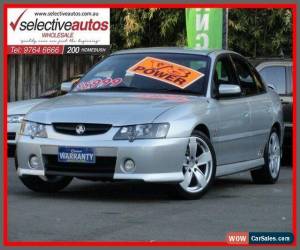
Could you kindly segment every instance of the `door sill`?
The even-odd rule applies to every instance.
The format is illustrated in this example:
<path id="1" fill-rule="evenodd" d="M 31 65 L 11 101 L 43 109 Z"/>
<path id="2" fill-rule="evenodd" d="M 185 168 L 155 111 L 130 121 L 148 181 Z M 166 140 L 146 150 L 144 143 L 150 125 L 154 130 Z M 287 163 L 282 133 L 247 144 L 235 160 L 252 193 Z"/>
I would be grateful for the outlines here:
<path id="1" fill-rule="evenodd" d="M 217 166 L 216 175 L 218 177 L 233 174 L 245 171 L 251 170 L 256 168 L 260 168 L 263 164 L 264 166 L 264 158 L 260 158 L 258 159 L 240 162 L 229 164 L 221 165 Z"/>

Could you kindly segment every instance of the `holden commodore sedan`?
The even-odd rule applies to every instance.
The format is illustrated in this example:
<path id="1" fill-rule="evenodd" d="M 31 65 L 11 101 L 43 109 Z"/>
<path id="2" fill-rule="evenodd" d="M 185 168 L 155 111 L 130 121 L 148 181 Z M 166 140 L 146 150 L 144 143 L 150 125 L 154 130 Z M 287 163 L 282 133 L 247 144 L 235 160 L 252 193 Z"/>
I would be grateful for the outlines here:
<path id="1" fill-rule="evenodd" d="M 17 171 L 21 180 L 29 189 L 39 192 L 54 192 L 65 188 L 74 177 L 86 180 L 108 180 L 113 181 L 132 180 L 156 183 L 170 183 L 183 198 L 192 199 L 202 196 L 213 184 L 215 177 L 232 174 L 243 171 L 250 171 L 254 183 L 275 183 L 279 177 L 283 131 L 282 108 L 279 97 L 272 89 L 267 87 L 257 72 L 244 57 L 232 51 L 218 50 L 196 50 L 176 48 L 148 48 L 121 51 L 114 53 L 92 68 L 72 89 L 67 95 L 49 100 L 32 109 L 23 120 L 17 144 Z"/>

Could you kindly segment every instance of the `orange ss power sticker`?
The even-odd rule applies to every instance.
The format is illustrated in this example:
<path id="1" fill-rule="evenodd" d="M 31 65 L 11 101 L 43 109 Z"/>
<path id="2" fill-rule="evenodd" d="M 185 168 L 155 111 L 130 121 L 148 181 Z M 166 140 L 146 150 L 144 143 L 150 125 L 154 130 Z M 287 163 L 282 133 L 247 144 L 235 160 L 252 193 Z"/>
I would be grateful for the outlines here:
<path id="1" fill-rule="evenodd" d="M 151 57 L 146 57 L 134 65 L 127 70 L 128 72 L 155 79 L 172 85 L 182 89 L 186 88 L 197 80 L 204 76 L 204 74 L 192 69 L 172 62 Z"/>

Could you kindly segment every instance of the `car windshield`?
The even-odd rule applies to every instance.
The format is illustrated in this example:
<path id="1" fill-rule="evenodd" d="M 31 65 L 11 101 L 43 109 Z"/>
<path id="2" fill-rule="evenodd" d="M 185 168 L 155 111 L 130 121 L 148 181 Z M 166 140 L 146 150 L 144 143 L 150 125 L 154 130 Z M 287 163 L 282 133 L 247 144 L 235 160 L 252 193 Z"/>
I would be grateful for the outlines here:
<path id="1" fill-rule="evenodd" d="M 171 93 L 204 95 L 206 92 L 208 79 L 209 65 L 209 59 L 207 56 L 188 54 L 166 53 L 133 53 L 131 54 L 119 54 L 110 56 L 92 68 L 73 88 L 72 92 L 93 91 L 122 91 Z"/>

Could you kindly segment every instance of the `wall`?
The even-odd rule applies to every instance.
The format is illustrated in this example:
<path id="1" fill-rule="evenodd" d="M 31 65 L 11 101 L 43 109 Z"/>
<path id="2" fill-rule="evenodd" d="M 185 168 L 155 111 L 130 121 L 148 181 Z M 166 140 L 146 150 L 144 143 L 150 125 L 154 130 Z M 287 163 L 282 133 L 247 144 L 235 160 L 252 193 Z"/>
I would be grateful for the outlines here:
<path id="1" fill-rule="evenodd" d="M 10 55 L 8 59 L 8 71 L 9 101 L 23 100 L 38 97 L 43 92 L 54 86 L 56 86 L 71 76 L 84 73 L 94 64 L 101 59 L 97 56 L 87 55 L 50 55 L 45 56 L 39 55 Z"/>

